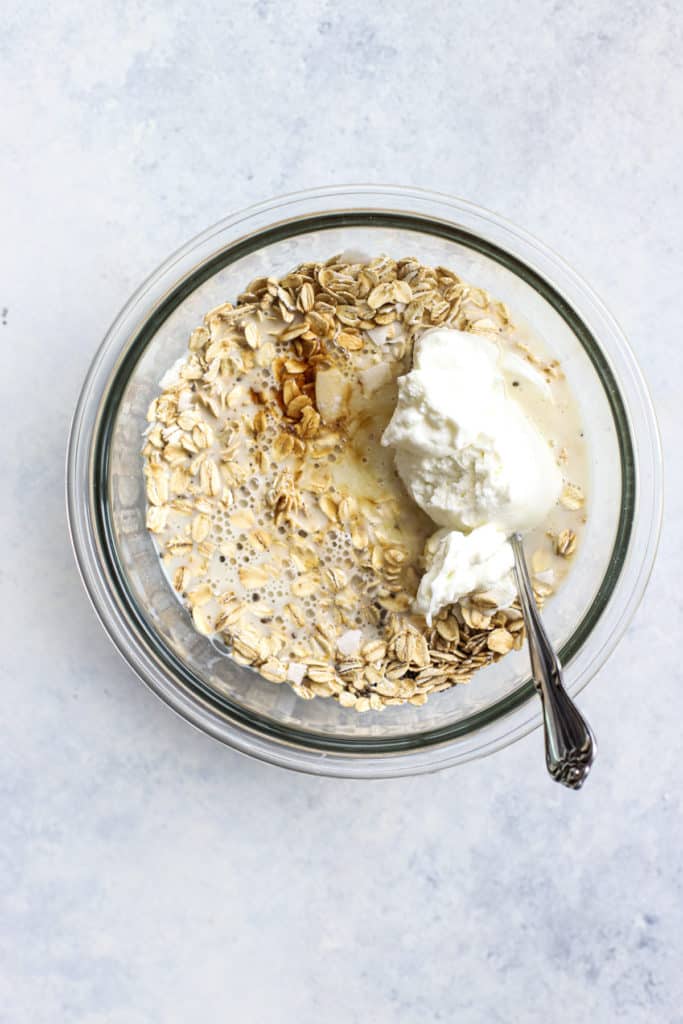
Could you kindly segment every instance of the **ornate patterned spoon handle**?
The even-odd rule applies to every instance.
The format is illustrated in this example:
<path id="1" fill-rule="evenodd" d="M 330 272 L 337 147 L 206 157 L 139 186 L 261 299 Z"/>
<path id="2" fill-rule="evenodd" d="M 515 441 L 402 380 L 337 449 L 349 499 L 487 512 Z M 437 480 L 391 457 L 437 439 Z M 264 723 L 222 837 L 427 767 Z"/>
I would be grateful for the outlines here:
<path id="1" fill-rule="evenodd" d="M 588 775 L 596 753 L 596 742 L 589 726 L 564 688 L 561 664 L 551 645 L 536 607 L 520 534 L 513 534 L 510 539 L 515 559 L 515 568 L 521 604 L 526 627 L 533 680 L 541 699 L 543 711 L 546 759 L 547 768 L 553 779 L 572 789 L 580 789 Z"/>

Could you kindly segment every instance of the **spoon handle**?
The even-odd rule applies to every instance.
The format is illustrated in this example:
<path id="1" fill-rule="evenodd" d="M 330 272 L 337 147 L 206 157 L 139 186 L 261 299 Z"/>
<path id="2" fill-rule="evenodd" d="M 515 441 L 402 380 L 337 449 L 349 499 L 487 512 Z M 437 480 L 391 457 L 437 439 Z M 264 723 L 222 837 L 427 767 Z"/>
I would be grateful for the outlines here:
<path id="1" fill-rule="evenodd" d="M 588 774 L 596 754 L 596 742 L 588 724 L 564 688 L 561 664 L 548 638 L 536 606 L 520 534 L 514 534 L 509 538 L 515 560 L 515 568 L 521 604 L 527 632 L 533 681 L 540 696 L 543 710 L 546 762 L 549 773 L 555 780 L 572 789 L 580 789 Z"/>

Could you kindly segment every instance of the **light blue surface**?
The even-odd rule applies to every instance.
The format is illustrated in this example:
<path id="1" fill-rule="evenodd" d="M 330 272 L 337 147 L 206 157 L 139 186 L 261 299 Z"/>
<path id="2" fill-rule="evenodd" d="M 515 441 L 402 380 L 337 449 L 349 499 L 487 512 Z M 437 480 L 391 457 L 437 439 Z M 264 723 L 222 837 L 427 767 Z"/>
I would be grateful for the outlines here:
<path id="1" fill-rule="evenodd" d="M 2 473 L 3 710 L 0 743 L 0 1022 L 11 1024 L 172 1024 L 189 1021 L 406 1024 L 574 1021 L 682 1022 L 683 833 L 680 792 L 682 675 L 680 661 L 683 490 L 680 449 L 682 358 L 681 158 L 683 17 L 679 4 L 616 0 L 581 3 L 273 3 L 39 3 L 5 4 L 0 45 L 3 106 L 1 215 Z M 457 193 L 503 213 L 552 245 L 591 282 L 625 326 L 652 386 L 668 453 L 667 517 L 660 560 L 640 614 L 612 660 L 580 700 L 600 738 L 600 760 L 583 793 L 564 792 L 545 778 L 539 734 L 490 759 L 438 776 L 388 783 L 349 783 L 295 776 L 248 761 L 191 730 L 143 689 L 110 647 L 81 590 L 68 545 L 63 504 L 63 460 L 68 423 L 83 375 L 106 326 L 138 282 L 180 243 L 230 211 L 282 191 L 348 180 L 394 181 Z"/>

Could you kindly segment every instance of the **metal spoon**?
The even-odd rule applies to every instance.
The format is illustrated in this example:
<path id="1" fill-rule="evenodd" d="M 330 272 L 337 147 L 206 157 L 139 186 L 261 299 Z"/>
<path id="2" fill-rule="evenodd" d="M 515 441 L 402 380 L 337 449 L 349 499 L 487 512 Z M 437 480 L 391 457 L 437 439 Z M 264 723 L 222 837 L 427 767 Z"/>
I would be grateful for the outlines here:
<path id="1" fill-rule="evenodd" d="M 533 681 L 540 696 L 543 710 L 546 762 L 548 770 L 553 779 L 572 789 L 580 789 L 588 775 L 596 754 L 596 742 L 589 726 L 564 688 L 561 663 L 553 649 L 542 623 L 536 606 L 520 534 L 515 532 L 509 539 L 515 557 L 515 569 L 529 647 Z"/>

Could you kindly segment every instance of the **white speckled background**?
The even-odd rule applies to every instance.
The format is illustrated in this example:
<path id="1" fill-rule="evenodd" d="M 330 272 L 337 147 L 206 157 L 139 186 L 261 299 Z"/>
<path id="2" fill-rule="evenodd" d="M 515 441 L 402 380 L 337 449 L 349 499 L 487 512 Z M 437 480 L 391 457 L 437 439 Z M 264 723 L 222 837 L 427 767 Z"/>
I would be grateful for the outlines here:
<path id="1" fill-rule="evenodd" d="M 679 3 L 630 0 L 420 3 L 245 2 L 9 2 L 0 33 L 2 115 L 0 329 L 2 348 L 2 718 L 0 750 L 0 1021 L 9 1024 L 172 1024 L 190 1021 L 407 1024 L 543 1024 L 548 1021 L 683 1022 L 682 936 L 681 675 L 681 383 L 683 19 Z M 391 783 L 349 783 L 290 775 L 235 755 L 185 726 L 143 688 L 111 649 L 80 588 L 67 539 L 63 498 L 63 462 L 68 422 L 86 367 L 108 323 L 139 281 L 179 244 L 229 211 L 282 191 L 347 180 L 394 181 L 457 193 L 499 211 L 543 238 L 588 278 L 620 319 L 648 373 L 668 451 L 666 523 L 658 566 L 640 614 L 612 660 L 581 699 L 600 738 L 600 761 L 583 793 L 564 792 L 545 778 L 539 733 L 491 759 L 444 774 Z"/>

